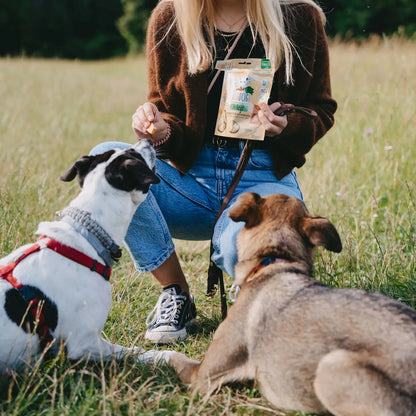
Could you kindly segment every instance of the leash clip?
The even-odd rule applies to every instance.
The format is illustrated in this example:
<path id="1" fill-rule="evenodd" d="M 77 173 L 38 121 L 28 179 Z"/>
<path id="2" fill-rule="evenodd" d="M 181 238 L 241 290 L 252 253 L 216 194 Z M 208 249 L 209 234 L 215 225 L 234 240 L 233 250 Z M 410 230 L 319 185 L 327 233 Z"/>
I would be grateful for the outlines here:
<path id="1" fill-rule="evenodd" d="M 233 283 L 230 289 L 229 290 L 229 296 L 230 300 L 234 303 L 237 297 L 240 290 L 240 285 Z"/>
<path id="2" fill-rule="evenodd" d="M 121 259 L 122 255 L 122 250 L 119 246 L 114 243 L 113 243 L 110 248 L 109 250 L 111 258 L 115 261 L 117 262 Z"/>

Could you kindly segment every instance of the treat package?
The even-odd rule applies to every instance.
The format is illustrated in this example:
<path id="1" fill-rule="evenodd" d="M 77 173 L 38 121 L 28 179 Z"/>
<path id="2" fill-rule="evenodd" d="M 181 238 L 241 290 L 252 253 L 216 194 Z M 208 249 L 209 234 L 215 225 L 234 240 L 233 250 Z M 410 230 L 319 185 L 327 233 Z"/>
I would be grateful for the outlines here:
<path id="1" fill-rule="evenodd" d="M 264 128 L 258 119 L 257 115 L 259 108 L 258 104 L 262 102 L 267 103 L 269 98 L 274 76 L 274 67 L 271 61 L 267 59 L 255 58 L 257 59 L 232 59 L 217 62 L 216 68 L 224 71 L 224 78 L 215 132 L 215 135 L 235 138 L 240 139 L 264 140 L 265 132 Z"/>

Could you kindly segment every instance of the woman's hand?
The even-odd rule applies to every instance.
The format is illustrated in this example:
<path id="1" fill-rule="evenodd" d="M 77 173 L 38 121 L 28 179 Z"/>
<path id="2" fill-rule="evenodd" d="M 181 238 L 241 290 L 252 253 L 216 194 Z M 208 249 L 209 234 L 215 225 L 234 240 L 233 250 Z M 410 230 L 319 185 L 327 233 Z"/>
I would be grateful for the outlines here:
<path id="1" fill-rule="evenodd" d="M 138 107 L 132 118 L 132 128 L 138 139 L 150 139 L 152 142 L 157 143 L 165 138 L 169 130 L 168 124 L 163 119 L 157 107 L 153 103 L 147 102 Z M 152 123 L 154 128 L 152 133 Z"/>
<path id="2" fill-rule="evenodd" d="M 287 116 L 277 116 L 273 113 L 282 105 L 278 101 L 269 105 L 265 103 L 259 103 L 260 109 L 257 115 L 259 120 L 265 129 L 265 136 L 272 137 L 280 134 L 288 124 Z"/>

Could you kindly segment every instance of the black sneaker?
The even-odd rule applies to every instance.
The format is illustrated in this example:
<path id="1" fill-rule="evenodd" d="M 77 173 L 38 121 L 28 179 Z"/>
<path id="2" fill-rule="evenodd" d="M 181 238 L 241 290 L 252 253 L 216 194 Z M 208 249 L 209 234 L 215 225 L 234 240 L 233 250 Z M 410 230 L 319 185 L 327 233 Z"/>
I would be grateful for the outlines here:
<path id="1" fill-rule="evenodd" d="M 187 293 L 182 291 L 179 285 L 170 285 L 164 289 L 157 302 L 153 310 L 146 319 L 146 324 L 148 327 L 144 337 L 158 344 L 164 344 L 171 343 L 185 339 L 187 335 L 186 327 L 193 324 L 196 318 L 196 310 L 194 300 Z"/>

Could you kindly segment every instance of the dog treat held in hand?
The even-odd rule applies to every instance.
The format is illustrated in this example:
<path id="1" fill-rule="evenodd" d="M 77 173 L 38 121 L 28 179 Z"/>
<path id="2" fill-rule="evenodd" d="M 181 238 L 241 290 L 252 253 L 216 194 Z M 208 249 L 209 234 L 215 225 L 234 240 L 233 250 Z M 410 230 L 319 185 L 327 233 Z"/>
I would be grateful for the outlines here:
<path id="1" fill-rule="evenodd" d="M 152 135 L 155 133 L 156 129 L 153 123 L 150 123 L 150 124 L 146 129 L 147 132 Z"/>

